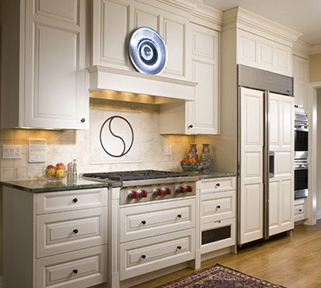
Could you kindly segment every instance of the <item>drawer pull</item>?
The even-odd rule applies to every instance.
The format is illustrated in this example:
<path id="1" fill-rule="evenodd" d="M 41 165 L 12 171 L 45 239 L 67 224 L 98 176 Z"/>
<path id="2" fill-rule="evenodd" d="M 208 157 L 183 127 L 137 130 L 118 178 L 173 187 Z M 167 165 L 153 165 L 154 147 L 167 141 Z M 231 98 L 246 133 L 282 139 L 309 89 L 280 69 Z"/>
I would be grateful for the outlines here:
<path id="1" fill-rule="evenodd" d="M 141 255 L 142 260 L 143 259 L 146 259 L 146 255 Z"/>
<path id="2" fill-rule="evenodd" d="M 74 269 L 73 272 L 73 274 L 76 274 L 74 275 L 78 274 L 79 270 L 78 272 L 78 269 Z"/>
<path id="3" fill-rule="evenodd" d="M 220 187 L 220 183 L 218 183 L 215 185 L 215 189 L 216 188 Z"/>
<path id="4" fill-rule="evenodd" d="M 217 220 L 219 221 L 214 221 L 215 224 L 220 224 L 221 222 L 221 220 Z"/>
<path id="5" fill-rule="evenodd" d="M 144 220 L 140 222 L 144 225 L 146 224 L 146 221 Z"/>
<path id="6" fill-rule="evenodd" d="M 300 212 L 302 212 L 302 209 L 297 210 Z"/>
<path id="7" fill-rule="evenodd" d="M 219 205 L 217 205 L 216 208 L 219 209 L 222 207 Z"/>
<path id="8" fill-rule="evenodd" d="M 182 218 L 182 215 L 180 214 L 177 215 L 178 218 Z"/>
<path id="9" fill-rule="evenodd" d="M 76 199 L 75 197 L 72 201 L 73 203 L 77 203 L 78 201 L 77 197 Z"/>
<path id="10" fill-rule="evenodd" d="M 78 229 L 74 229 L 73 232 L 74 234 L 78 234 L 79 230 L 78 232 Z"/>
<path id="11" fill-rule="evenodd" d="M 177 246 L 177 249 L 180 250 L 183 248 L 181 246 Z"/>

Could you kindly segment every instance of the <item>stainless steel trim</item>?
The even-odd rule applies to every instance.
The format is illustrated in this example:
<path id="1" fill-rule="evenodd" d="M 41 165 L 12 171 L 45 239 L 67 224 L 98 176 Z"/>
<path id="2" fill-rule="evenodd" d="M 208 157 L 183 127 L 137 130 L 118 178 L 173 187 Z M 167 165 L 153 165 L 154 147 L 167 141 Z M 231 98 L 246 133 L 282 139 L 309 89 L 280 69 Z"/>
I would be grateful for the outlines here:
<path id="1" fill-rule="evenodd" d="M 309 130 L 307 126 L 306 125 L 303 129 L 302 126 L 297 125 L 299 126 L 297 126 L 296 124 L 294 130 L 297 131 L 305 132 L 309 132 Z"/>
<path id="2" fill-rule="evenodd" d="M 308 151 L 295 151 L 294 153 L 294 157 L 295 161 L 298 160 L 306 160 L 307 162 L 308 156 Z"/>
<path id="3" fill-rule="evenodd" d="M 308 195 L 308 189 L 301 189 L 299 190 L 295 190 L 294 193 L 294 198 L 295 200 L 303 198 L 306 198 Z"/>
<path id="4" fill-rule="evenodd" d="M 269 237 L 269 183 L 270 175 L 269 158 L 270 154 L 269 145 L 269 128 L 270 124 L 269 103 L 269 91 L 265 91 L 264 96 L 264 121 L 265 119 L 264 126 L 264 167 L 263 190 L 264 207 L 263 212 L 264 217 L 263 228 L 263 235 L 264 239 L 268 239 Z"/>
<path id="5" fill-rule="evenodd" d="M 294 170 L 307 170 L 308 168 L 308 164 L 295 164 L 294 166 Z"/>

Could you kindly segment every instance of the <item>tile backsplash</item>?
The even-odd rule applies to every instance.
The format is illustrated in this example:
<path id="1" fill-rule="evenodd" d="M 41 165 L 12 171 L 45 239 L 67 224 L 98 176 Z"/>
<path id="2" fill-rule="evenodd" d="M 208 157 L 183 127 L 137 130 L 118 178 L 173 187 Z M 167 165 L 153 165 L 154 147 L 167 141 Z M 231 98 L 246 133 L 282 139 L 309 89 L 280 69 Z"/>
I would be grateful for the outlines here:
<path id="1" fill-rule="evenodd" d="M 187 154 L 189 150 L 189 144 L 195 141 L 195 136 L 188 136 L 160 135 L 158 127 L 159 115 L 159 107 L 155 105 L 123 102 L 99 99 L 90 99 L 90 122 L 91 120 L 90 129 L 85 131 L 76 131 L 70 130 L 62 131 L 6 129 L 1 130 L 0 138 L 1 144 L 13 144 L 22 145 L 22 159 L 14 160 L 0 160 L 1 166 L 0 174 L 1 180 L 24 179 L 30 179 L 42 177 L 45 167 L 49 164 L 55 164 L 59 162 L 67 163 L 77 158 L 79 172 L 111 171 L 124 170 L 153 169 L 180 170 L 179 161 L 183 159 Z M 136 155 L 132 160 L 130 157 L 125 161 L 117 158 L 113 159 L 105 159 L 105 152 L 101 149 L 100 151 L 99 135 L 93 135 L 97 131 L 97 126 L 102 124 L 96 122 L 109 117 L 112 114 L 128 117 L 131 113 L 135 116 L 140 115 L 134 121 L 138 138 L 135 142 Z M 41 138 L 47 140 L 47 152 L 46 163 L 38 163 L 36 164 L 28 162 L 28 146 L 30 138 Z M 172 156 L 164 156 L 164 145 L 172 145 Z M 99 162 L 95 161 L 100 154 L 103 160 Z M 93 149 L 96 147 L 95 153 L 93 155 Z"/>

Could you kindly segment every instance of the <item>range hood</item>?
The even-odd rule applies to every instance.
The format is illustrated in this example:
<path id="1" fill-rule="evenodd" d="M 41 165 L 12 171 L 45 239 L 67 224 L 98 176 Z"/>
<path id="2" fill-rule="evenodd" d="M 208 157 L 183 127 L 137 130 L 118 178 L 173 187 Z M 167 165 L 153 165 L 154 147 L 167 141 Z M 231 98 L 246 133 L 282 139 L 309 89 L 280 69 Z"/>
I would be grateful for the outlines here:
<path id="1" fill-rule="evenodd" d="M 127 71 L 114 68 L 99 66 L 94 66 L 88 69 L 90 76 L 90 80 L 89 91 L 111 90 L 114 91 L 148 95 L 168 98 L 168 99 L 188 101 L 194 101 L 194 93 L 195 87 L 198 83 L 196 82 L 181 80 L 156 75 L 144 74 L 133 71 Z"/>

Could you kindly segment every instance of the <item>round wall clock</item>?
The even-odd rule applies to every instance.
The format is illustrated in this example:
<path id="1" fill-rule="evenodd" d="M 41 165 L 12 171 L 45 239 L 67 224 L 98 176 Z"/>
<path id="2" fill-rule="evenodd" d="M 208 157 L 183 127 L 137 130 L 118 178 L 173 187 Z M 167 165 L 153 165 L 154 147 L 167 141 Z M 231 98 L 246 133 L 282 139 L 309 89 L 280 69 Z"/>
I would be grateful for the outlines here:
<path id="1" fill-rule="evenodd" d="M 149 74 L 158 74 L 162 73 L 166 66 L 167 60 L 167 48 L 165 43 L 163 39 L 157 32 L 150 28 L 144 27 L 135 30 L 130 39 L 129 44 L 129 54 L 131 61 L 133 65 L 139 72 Z"/>

